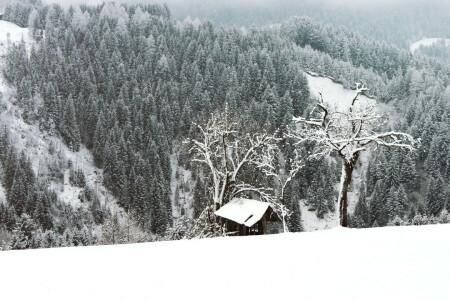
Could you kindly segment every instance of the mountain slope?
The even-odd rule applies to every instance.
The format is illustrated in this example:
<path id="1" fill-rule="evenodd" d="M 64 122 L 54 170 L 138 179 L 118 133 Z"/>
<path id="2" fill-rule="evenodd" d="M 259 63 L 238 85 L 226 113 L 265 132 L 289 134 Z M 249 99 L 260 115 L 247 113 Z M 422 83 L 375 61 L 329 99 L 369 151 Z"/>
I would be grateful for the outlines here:
<path id="1" fill-rule="evenodd" d="M 95 191 L 101 203 L 114 210 L 119 210 L 113 197 L 103 185 L 103 171 L 94 166 L 92 154 L 83 146 L 79 152 L 73 152 L 64 144 L 60 138 L 51 135 L 44 131 L 40 130 L 38 124 L 28 124 L 21 118 L 22 110 L 15 104 L 16 89 L 7 86 L 1 73 L 0 75 L 0 127 L 8 129 L 14 146 L 20 151 L 25 151 L 26 155 L 30 158 L 35 174 L 39 177 L 45 177 L 49 180 L 51 188 L 56 192 L 60 200 L 66 203 L 70 203 L 76 206 L 82 205 L 78 198 L 81 188 L 75 187 L 68 180 L 70 168 L 67 164 L 70 160 L 77 169 L 81 169 L 86 177 L 88 187 Z M 0 66 L 4 65 L 4 57 L 7 53 L 8 45 L 15 43 L 19 43 L 23 40 L 29 53 L 31 46 L 34 42 L 30 36 L 28 28 L 22 28 L 10 22 L 4 21 L 0 21 Z M 49 178 L 49 174 L 54 164 L 62 162 L 63 168 L 56 171 L 63 173 L 64 178 L 60 182 L 54 178 Z M 4 197 L 2 193 L 3 189 L 0 187 L 0 203 Z"/>
<path id="2" fill-rule="evenodd" d="M 450 259 L 450 239 L 444 238 L 450 234 L 450 224 L 414 227 L 389 227 L 361 230 L 339 228 L 317 232 L 250 237 L 227 238 L 128 245 L 5 252 L 0 255 L 2 294 L 11 298 L 58 299 L 181 299 L 301 299 L 444 299 L 450 292 L 449 277 Z M 20 266 L 27 266 L 26 270 L 15 267 L 20 262 Z M 25 290 L 22 285 L 25 280 L 28 284 Z M 80 283 L 74 288 L 74 282 Z"/>

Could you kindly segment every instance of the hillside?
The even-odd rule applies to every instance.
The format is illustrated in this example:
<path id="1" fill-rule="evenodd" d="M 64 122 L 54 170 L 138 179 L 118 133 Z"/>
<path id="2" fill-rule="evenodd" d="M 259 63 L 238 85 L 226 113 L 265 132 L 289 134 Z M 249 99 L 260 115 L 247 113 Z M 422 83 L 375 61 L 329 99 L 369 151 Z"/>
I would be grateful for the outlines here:
<path id="1" fill-rule="evenodd" d="M 420 299 L 444 299 L 449 295 L 450 241 L 450 224 L 412 227 L 389 227 L 360 230 L 339 228 L 311 233 L 297 233 L 254 237 L 220 238 L 205 240 L 181 241 L 143 244 L 5 252 L 0 255 L 0 264 L 5 272 L 0 273 L 3 296 L 37 299 L 209 299 Z"/>
<path id="2" fill-rule="evenodd" d="M 116 210 L 116 205 L 114 205 L 114 197 L 104 188 L 103 184 L 102 171 L 93 165 L 93 161 L 92 154 L 84 147 L 78 152 L 74 152 L 69 149 L 60 138 L 49 135 L 49 133 L 41 130 L 37 124 L 30 124 L 25 122 L 21 117 L 22 111 L 15 103 L 16 91 L 7 86 L 2 75 L 0 75 L 0 91 L 2 96 L 0 99 L 0 126 L 8 129 L 15 147 L 20 151 L 24 151 L 31 161 L 33 169 L 36 175 L 46 176 L 47 169 L 51 168 L 54 157 L 49 153 L 51 148 L 57 148 L 55 151 L 59 153 L 58 158 L 65 162 L 72 161 L 76 168 L 80 168 L 86 176 L 87 184 L 93 189 L 97 190 L 102 203 Z M 4 65 L 4 56 L 6 55 L 8 46 L 14 44 L 18 44 L 24 41 L 27 49 L 28 55 L 34 42 L 30 35 L 28 28 L 22 28 L 10 22 L 4 21 L 0 21 L 0 66 Z M 63 173 L 64 178 L 61 183 L 53 182 L 50 179 L 51 188 L 56 191 L 60 199 L 66 203 L 70 203 L 75 206 L 79 206 L 81 204 L 78 197 L 82 188 L 74 187 L 69 181 L 69 175 L 70 167 L 59 170 Z M 0 201 L 2 198 L 3 190 L 0 188 Z"/>
<path id="3" fill-rule="evenodd" d="M 130 222 L 149 236 L 148 241 L 187 238 L 225 234 L 227 229 L 210 213 L 238 196 L 268 202 L 285 218 L 290 232 L 331 228 L 335 225 L 338 193 L 345 198 L 342 215 L 350 227 L 368 228 L 397 223 L 406 224 L 448 222 L 444 218 L 450 207 L 450 165 L 447 152 L 449 125 L 447 118 L 450 65 L 444 60 L 411 53 L 357 32 L 353 29 L 322 23 L 308 16 L 289 18 L 277 26 L 244 30 L 229 26 L 218 26 L 208 21 L 176 20 L 167 6 L 106 4 L 99 6 L 77 6 L 72 9 L 31 3 L 6 7 L 2 24 L 2 79 L 0 155 L 4 204 L 0 205 L 0 226 L 4 233 L 2 249 L 18 249 L 130 242 L 130 234 L 117 240 L 115 232 L 128 232 Z M 324 97 L 326 108 L 316 104 L 319 91 Z M 8 33 L 15 44 L 6 51 Z"/>

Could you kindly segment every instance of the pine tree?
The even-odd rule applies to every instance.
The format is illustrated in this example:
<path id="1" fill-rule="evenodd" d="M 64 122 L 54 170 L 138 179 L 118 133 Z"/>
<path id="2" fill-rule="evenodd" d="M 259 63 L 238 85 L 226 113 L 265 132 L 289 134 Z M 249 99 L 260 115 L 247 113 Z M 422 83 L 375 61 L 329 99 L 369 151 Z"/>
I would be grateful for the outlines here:
<path id="1" fill-rule="evenodd" d="M 361 183 L 359 198 L 357 204 L 356 203 L 355 210 L 353 216 L 353 221 L 354 225 L 358 228 L 366 228 L 370 226 L 369 219 L 369 212 L 366 200 L 366 194 L 365 185 Z"/>
<path id="2" fill-rule="evenodd" d="M 387 163 L 384 181 L 389 188 L 393 187 L 398 188 L 399 184 L 400 162 L 401 164 L 400 151 L 398 150 L 393 152 L 390 159 Z"/>
<path id="3" fill-rule="evenodd" d="M 31 247 L 31 242 L 34 234 L 38 227 L 31 217 L 26 214 L 22 214 L 20 218 L 17 222 L 13 230 L 12 240 L 11 238 L 10 245 L 11 249 L 26 249 Z"/>
<path id="4" fill-rule="evenodd" d="M 12 186 L 7 192 L 7 197 L 8 203 L 14 207 L 17 215 L 21 215 L 25 212 L 26 206 L 26 201 L 28 193 L 25 176 L 23 170 L 20 167 L 15 174 Z"/>
<path id="5" fill-rule="evenodd" d="M 396 217 L 403 217 L 405 213 L 407 210 L 408 200 L 406 192 L 403 185 L 400 185 L 398 189 L 397 190 L 393 187 L 390 189 L 387 201 L 387 210 L 389 219 L 392 220 Z"/>
<path id="6" fill-rule="evenodd" d="M 416 182 L 418 176 L 415 163 L 412 157 L 412 155 L 407 155 L 405 156 L 404 156 L 402 164 L 400 168 L 399 178 L 399 182 L 405 184 L 409 191 L 411 187 L 413 187 L 415 182 Z"/>
<path id="7" fill-rule="evenodd" d="M 316 210 L 316 215 L 319 219 L 323 219 L 325 215 L 328 211 L 327 202 L 326 200 L 324 190 L 322 185 L 318 190 L 314 191 L 317 193 Z"/>
<path id="8" fill-rule="evenodd" d="M 295 71 L 296 74 L 291 84 L 289 91 L 292 98 L 293 114 L 296 116 L 302 115 L 303 111 L 306 109 L 310 95 L 309 87 L 307 78 L 299 72 Z"/>
<path id="9" fill-rule="evenodd" d="M 293 108 L 292 99 L 290 96 L 289 91 L 287 91 L 284 96 L 280 99 L 280 102 L 277 114 L 277 121 L 278 121 L 277 125 L 278 127 L 290 124 L 293 114 Z"/>
<path id="10" fill-rule="evenodd" d="M 193 194 L 193 219 L 197 219 L 206 207 L 208 203 L 207 200 L 207 195 L 204 183 L 199 179 L 198 179 L 194 187 Z"/>
<path id="11" fill-rule="evenodd" d="M 403 184 L 401 184 L 398 189 L 396 195 L 396 203 L 398 212 L 397 215 L 401 217 L 404 216 L 406 211 L 407 211 L 408 205 L 408 197 L 404 187 Z"/>
<path id="12" fill-rule="evenodd" d="M 117 214 L 113 214 L 110 218 L 108 218 L 102 227 L 102 243 L 107 245 L 111 245 L 123 243 L 123 236 L 124 234 L 122 229 L 120 225 L 119 218 Z"/>
<path id="13" fill-rule="evenodd" d="M 101 112 L 96 125 L 95 129 L 94 140 L 93 139 L 94 146 L 93 150 L 94 162 L 95 163 L 97 167 L 103 167 L 104 158 L 104 154 L 106 138 L 105 133 L 106 128 L 106 123 L 104 117 L 103 112 Z"/>
<path id="14" fill-rule="evenodd" d="M 61 132 L 65 142 L 69 147 L 73 151 L 79 151 L 80 147 L 80 133 L 79 131 L 75 113 L 75 109 L 72 97 L 70 94 L 65 103 L 64 112 L 64 117 Z"/>
<path id="15" fill-rule="evenodd" d="M 426 196 L 427 210 L 428 214 L 434 216 L 438 216 L 440 212 L 441 212 L 445 205 L 445 201 L 444 196 L 445 198 L 443 183 L 442 179 L 439 175 L 437 178 L 432 177 L 429 181 L 427 188 Z"/>
<path id="16" fill-rule="evenodd" d="M 398 210 L 397 212 L 396 197 L 396 187 L 394 186 L 392 186 L 386 196 L 386 210 L 389 221 L 390 220 L 394 219 L 395 216 L 397 216 Z"/>
<path id="17" fill-rule="evenodd" d="M 446 166 L 448 152 L 450 151 L 448 144 L 449 144 L 449 139 L 442 133 L 435 136 L 431 142 L 431 145 L 429 150 L 428 155 L 424 164 L 428 174 L 432 176 L 436 176 L 439 174 L 443 174 L 445 170 Z"/>
<path id="18" fill-rule="evenodd" d="M 303 230 L 301 212 L 300 206 L 298 200 L 294 198 L 295 200 L 292 201 L 292 205 L 291 209 L 292 213 L 290 217 L 289 216 L 288 225 L 289 231 L 294 232 L 302 232 Z"/>
<path id="19" fill-rule="evenodd" d="M 450 211 L 450 184 L 447 185 L 446 194 L 446 209 L 449 213 Z"/>
<path id="20" fill-rule="evenodd" d="M 376 226 L 372 225 L 376 222 L 378 226 L 383 226 L 387 223 L 385 203 L 385 186 L 382 181 L 378 181 L 375 186 L 374 191 L 371 197 L 371 200 L 369 204 L 369 214 L 370 216 L 369 221 L 373 228 Z"/>

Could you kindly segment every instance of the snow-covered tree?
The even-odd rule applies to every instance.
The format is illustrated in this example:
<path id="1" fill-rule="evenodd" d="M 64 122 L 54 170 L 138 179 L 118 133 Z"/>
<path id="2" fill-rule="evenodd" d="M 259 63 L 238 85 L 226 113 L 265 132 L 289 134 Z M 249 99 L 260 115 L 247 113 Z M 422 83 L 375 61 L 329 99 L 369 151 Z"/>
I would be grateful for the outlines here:
<path id="1" fill-rule="evenodd" d="M 214 212 L 233 198 L 247 194 L 257 194 L 262 201 L 269 202 L 274 209 L 281 215 L 286 215 L 286 208 L 276 195 L 273 188 L 264 186 L 257 186 L 248 182 L 244 176 L 240 176 L 246 167 L 252 167 L 269 177 L 275 174 L 275 154 L 277 150 L 277 139 L 271 134 L 263 130 L 257 133 L 244 132 L 242 128 L 240 130 L 236 120 L 230 116 L 228 104 L 223 111 L 213 114 L 204 125 L 197 124 L 199 137 L 186 140 L 191 147 L 190 152 L 193 157 L 192 161 L 206 166 L 212 179 L 211 193 L 212 197 L 211 202 Z"/>
<path id="2" fill-rule="evenodd" d="M 13 230 L 13 234 L 10 243 L 10 249 L 25 249 L 30 248 L 31 244 L 32 236 L 33 238 L 34 233 L 38 227 L 31 217 L 24 213 L 20 218 L 16 224 Z"/>
<path id="3" fill-rule="evenodd" d="M 319 101 L 308 118 L 294 116 L 293 120 L 296 126 L 289 132 L 289 136 L 297 141 L 298 144 L 303 143 L 311 143 L 315 145 L 315 150 L 311 157 L 321 157 L 329 154 L 335 152 L 342 161 L 342 169 L 340 190 L 338 202 L 340 226 L 348 227 L 347 212 L 347 194 L 351 181 L 353 171 L 362 151 L 370 150 L 371 145 L 388 147 L 393 148 L 401 148 L 410 151 L 415 150 L 414 145 L 418 142 L 413 137 L 405 133 L 393 131 L 382 132 L 381 127 L 386 124 L 378 113 L 376 104 L 372 103 L 365 103 L 358 101 L 361 94 L 368 90 L 363 84 L 358 83 L 356 87 L 356 94 L 346 109 L 341 109 L 334 107 L 323 101 L 322 95 L 320 95 Z"/>
<path id="4" fill-rule="evenodd" d="M 439 176 L 435 178 L 433 176 L 429 181 L 426 194 L 427 211 L 429 215 L 436 216 L 444 209 L 445 205 L 445 193 L 444 186 L 442 178 Z"/>

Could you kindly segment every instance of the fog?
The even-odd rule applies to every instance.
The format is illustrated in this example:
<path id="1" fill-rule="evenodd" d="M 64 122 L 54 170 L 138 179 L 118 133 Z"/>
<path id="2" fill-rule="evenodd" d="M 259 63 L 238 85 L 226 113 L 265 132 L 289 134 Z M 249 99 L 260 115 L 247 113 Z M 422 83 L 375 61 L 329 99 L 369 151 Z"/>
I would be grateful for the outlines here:
<path id="1" fill-rule="evenodd" d="M 407 49 L 411 43 L 426 37 L 450 38 L 450 0 L 310 0 L 117 0 L 113 2 L 132 4 L 140 3 L 147 4 L 167 4 L 174 18 L 181 21 L 187 18 L 213 21 L 217 25 L 238 26 L 236 27 L 265 26 L 284 22 L 294 16 L 309 16 L 317 21 L 330 24 L 334 26 L 343 26 L 378 40 L 383 40 L 391 44 Z M 59 4 L 65 8 L 83 3 L 91 5 L 96 5 L 110 1 L 96 0 L 42 0 L 43 4 Z M 29 0 L 0 0 L 0 10 L 9 2 Z"/>
<path id="2" fill-rule="evenodd" d="M 115 3 L 157 3 L 161 4 L 166 3 L 170 6 L 181 6 L 185 7 L 194 6 L 198 7 L 203 6 L 230 7 L 255 7 L 260 8 L 278 6 L 296 6 L 306 3 L 310 5 L 321 5 L 328 7 L 364 8 L 385 7 L 405 6 L 419 3 L 430 4 L 434 4 L 442 6 L 450 7 L 450 1 L 434 0 L 221 0 L 223 1 L 217 0 L 116 0 Z M 64 7 L 68 7 L 71 5 L 77 5 L 82 3 L 92 5 L 100 4 L 109 1 L 97 0 L 43 0 L 43 4 L 52 4 L 57 3 Z"/>

